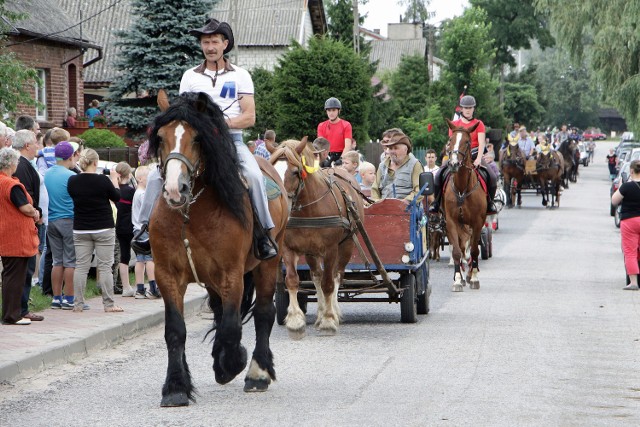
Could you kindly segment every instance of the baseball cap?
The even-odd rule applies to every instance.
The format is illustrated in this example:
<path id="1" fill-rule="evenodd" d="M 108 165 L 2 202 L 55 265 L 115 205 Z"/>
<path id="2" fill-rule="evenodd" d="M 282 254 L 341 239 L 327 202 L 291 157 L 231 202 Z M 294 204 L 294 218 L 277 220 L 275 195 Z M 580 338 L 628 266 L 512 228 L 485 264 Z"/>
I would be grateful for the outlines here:
<path id="1" fill-rule="evenodd" d="M 74 153 L 79 149 L 79 145 L 77 143 L 65 141 L 62 141 L 56 144 L 54 153 L 57 160 L 66 160 L 73 156 Z"/>

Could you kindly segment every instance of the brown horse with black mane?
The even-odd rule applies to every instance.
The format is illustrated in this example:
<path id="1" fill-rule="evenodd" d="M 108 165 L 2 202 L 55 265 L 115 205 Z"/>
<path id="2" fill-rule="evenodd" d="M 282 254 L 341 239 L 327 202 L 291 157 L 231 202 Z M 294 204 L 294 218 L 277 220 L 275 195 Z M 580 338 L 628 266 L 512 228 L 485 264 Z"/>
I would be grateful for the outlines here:
<path id="1" fill-rule="evenodd" d="M 290 140 L 282 142 L 277 149 L 270 147 L 272 163 L 282 178 L 288 195 L 291 211 L 283 246 L 283 258 L 286 269 L 285 283 L 289 294 L 289 305 L 285 323 L 292 338 L 299 339 L 305 335 L 306 320 L 297 298 L 300 280 L 297 270 L 298 259 L 303 255 L 310 269 L 311 277 L 316 289 L 318 308 L 316 327 L 324 334 L 336 334 L 340 320 L 340 310 L 338 304 L 338 291 L 344 277 L 344 271 L 353 251 L 356 226 L 352 208 L 360 218 L 364 218 L 363 199 L 356 189 L 358 185 L 351 175 L 341 169 L 318 169 L 311 146 L 304 137 L 301 141 Z"/>
<path id="2" fill-rule="evenodd" d="M 524 165 L 525 157 L 517 144 L 508 144 L 506 148 L 501 151 L 500 156 L 500 163 L 504 184 L 504 190 L 507 196 L 507 208 L 513 208 L 516 202 L 519 207 L 522 205 L 522 198 L 521 193 L 523 182 L 525 175 Z"/>
<path id="3" fill-rule="evenodd" d="M 252 310 L 256 332 L 256 345 L 245 381 L 245 391 L 265 391 L 275 376 L 272 353 L 268 342 L 275 318 L 274 293 L 280 256 L 261 262 L 252 254 L 253 214 L 248 192 L 238 170 L 239 162 L 237 152 L 221 111 L 205 93 L 186 93 L 175 99 L 170 105 L 162 90 L 157 99 L 162 112 L 156 117 L 150 137 L 149 149 L 159 160 L 165 184 L 163 194 L 156 203 L 149 224 L 150 241 L 156 268 L 155 273 L 165 305 L 165 337 L 168 353 L 168 368 L 162 392 L 162 406 L 184 406 L 194 399 L 194 391 L 185 353 L 186 330 L 183 314 L 185 292 L 189 283 L 196 282 L 206 288 L 214 317 L 213 366 L 216 381 L 224 385 L 237 376 L 247 365 L 247 353 L 241 342 L 243 317 L 250 311 L 255 287 L 255 305 Z M 276 227 L 271 231 L 276 241 L 282 246 L 288 210 L 282 182 L 274 168 L 266 160 L 259 163 L 266 179 L 274 180 L 281 193 L 268 203 Z"/>
<path id="4" fill-rule="evenodd" d="M 543 146 L 542 150 L 538 155 L 536 162 L 536 176 L 538 180 L 542 194 L 542 205 L 549 208 L 553 208 L 560 205 L 560 188 L 562 184 L 562 180 L 564 169 L 564 163 L 563 156 L 558 153 Z"/>
<path id="5" fill-rule="evenodd" d="M 449 159 L 448 166 L 451 173 L 444 189 L 443 195 L 447 236 L 452 249 L 455 268 L 452 291 L 458 292 L 463 290 L 461 266 L 462 251 L 466 243 L 464 227 L 468 225 L 471 229 L 471 237 L 470 241 L 471 255 L 467 280 L 471 289 L 479 289 L 480 285 L 478 277 L 479 244 L 481 231 L 486 219 L 487 200 L 478 178 L 472 159 L 470 134 L 475 130 L 477 124 L 469 128 L 458 127 L 451 121 L 447 119 L 448 126 L 452 133 L 446 146 Z"/>

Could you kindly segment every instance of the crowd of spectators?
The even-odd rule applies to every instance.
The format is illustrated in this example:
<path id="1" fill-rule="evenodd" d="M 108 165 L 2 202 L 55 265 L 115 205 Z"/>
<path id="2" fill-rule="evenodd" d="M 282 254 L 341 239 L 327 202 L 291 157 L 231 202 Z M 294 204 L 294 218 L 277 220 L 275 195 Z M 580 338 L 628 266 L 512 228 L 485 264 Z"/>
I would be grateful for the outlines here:
<path id="1" fill-rule="evenodd" d="M 0 259 L 2 263 L 2 323 L 8 325 L 28 325 L 35 321 L 43 321 L 45 316 L 31 311 L 31 293 L 33 285 L 38 285 L 42 294 L 51 297 L 51 309 L 61 309 L 78 313 L 92 308 L 84 301 L 88 275 L 93 261 L 96 265 L 97 287 L 102 296 L 104 311 L 110 313 L 124 311 L 115 302 L 113 265 L 116 243 L 120 248 L 120 276 L 126 291 L 125 295 L 140 298 L 160 298 L 160 293 L 153 275 L 153 263 L 150 255 L 137 257 L 136 270 L 136 291 L 129 284 L 130 243 L 134 232 L 132 205 L 136 196 L 142 197 L 148 169 L 144 166 L 135 172 L 141 184 L 139 191 L 133 186 L 133 169 L 123 161 L 114 168 L 99 172 L 99 156 L 95 150 L 84 148 L 81 140 L 61 128 L 51 128 L 43 135 L 35 118 L 23 115 L 17 118 L 13 129 L 0 121 L 0 208 L 4 214 L 0 225 Z M 149 291 L 145 290 L 144 279 L 145 271 L 149 281 Z M 77 113 L 69 109 L 67 123 Z"/>

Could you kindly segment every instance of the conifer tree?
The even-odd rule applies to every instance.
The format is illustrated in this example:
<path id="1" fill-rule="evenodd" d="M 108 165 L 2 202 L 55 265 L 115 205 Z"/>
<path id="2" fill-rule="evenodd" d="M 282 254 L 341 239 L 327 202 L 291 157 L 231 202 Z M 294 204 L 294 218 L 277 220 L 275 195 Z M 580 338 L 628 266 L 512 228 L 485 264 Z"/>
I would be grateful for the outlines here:
<path id="1" fill-rule="evenodd" d="M 129 128 L 134 131 L 143 131 L 157 112 L 156 105 L 134 105 L 116 102 L 124 97 L 155 95 L 159 89 L 166 89 L 171 97 L 177 95 L 182 74 L 189 68 L 193 67 L 203 60 L 202 53 L 197 39 L 187 33 L 190 29 L 202 27 L 210 13 L 217 0 L 133 0 L 131 12 L 134 16 L 131 28 L 115 33 L 119 40 L 116 44 L 118 48 L 117 59 L 115 64 L 120 73 L 119 77 L 111 84 L 109 97 L 112 102 L 107 106 L 107 113 L 115 123 Z"/>
<path id="2" fill-rule="evenodd" d="M 36 82 L 39 82 L 36 70 L 27 66 L 17 59 L 16 55 L 4 48 L 0 50 L 0 116 L 6 113 L 10 113 L 19 111 L 19 104 L 30 105 L 37 105 L 31 94 L 30 90 Z M 10 8 L 6 6 L 4 0 L 0 0 L 0 45 L 4 45 L 11 24 L 25 18 L 25 15 L 13 12 Z"/>

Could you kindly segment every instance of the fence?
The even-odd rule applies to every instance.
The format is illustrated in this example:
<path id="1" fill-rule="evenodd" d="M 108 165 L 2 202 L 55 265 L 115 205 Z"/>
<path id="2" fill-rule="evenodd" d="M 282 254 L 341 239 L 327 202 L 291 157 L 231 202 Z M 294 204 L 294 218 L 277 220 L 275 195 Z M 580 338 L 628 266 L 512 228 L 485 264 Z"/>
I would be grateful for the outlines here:
<path id="1" fill-rule="evenodd" d="M 105 161 L 118 162 L 124 161 L 128 163 L 131 167 L 137 167 L 139 163 L 138 154 L 138 146 L 134 147 L 114 148 L 99 148 L 94 150 L 98 153 L 100 159 Z"/>

